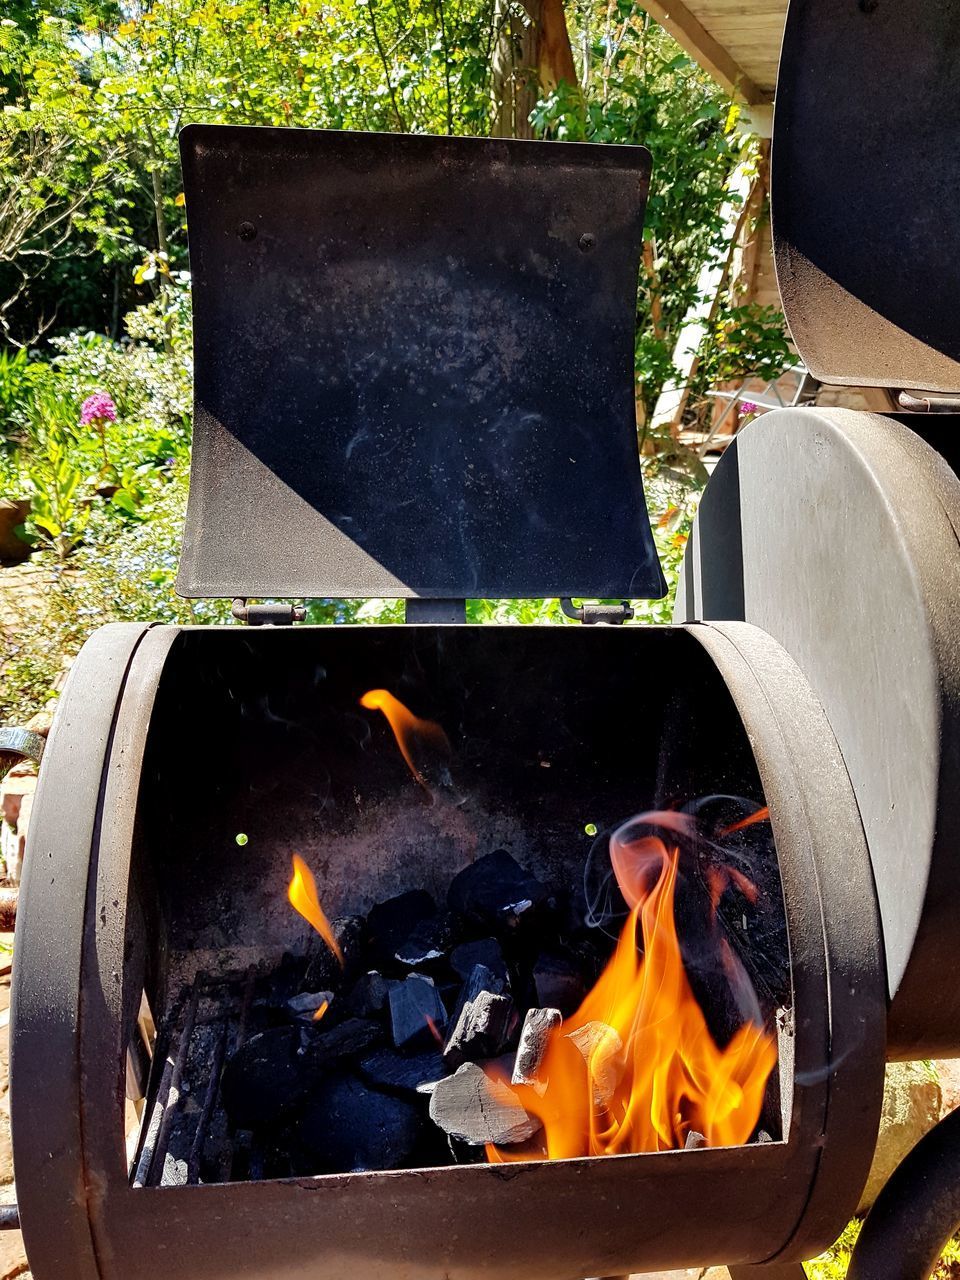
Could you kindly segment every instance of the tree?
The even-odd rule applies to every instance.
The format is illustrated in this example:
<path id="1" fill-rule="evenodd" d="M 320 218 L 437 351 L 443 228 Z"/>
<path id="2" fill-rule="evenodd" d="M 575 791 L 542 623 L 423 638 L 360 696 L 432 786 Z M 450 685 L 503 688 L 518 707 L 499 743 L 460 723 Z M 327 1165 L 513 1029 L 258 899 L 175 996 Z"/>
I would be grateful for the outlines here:
<path id="1" fill-rule="evenodd" d="M 27 204 L 39 204 L 70 233 L 6 312 L 10 329 L 28 337 L 49 317 L 52 293 L 59 303 L 58 324 L 85 324 L 119 333 L 120 314 L 149 291 L 162 291 L 167 272 L 186 265 L 186 230 L 180 190 L 177 132 L 188 121 L 524 136 L 646 144 L 654 154 L 654 177 L 647 213 L 644 271 L 638 302 L 637 384 L 643 417 L 671 371 L 675 334 L 697 291 L 698 274 L 705 259 L 722 251 L 724 186 L 743 149 L 730 102 L 636 3 L 619 0 L 551 0 L 154 0 L 124 0 L 122 21 L 109 0 L 87 0 L 81 18 L 64 16 L 73 0 L 18 0 L 25 19 L 0 22 L 0 75 L 16 80 L 2 117 L 21 151 L 34 135 L 65 161 L 60 191 L 42 172 L 20 189 Z"/>

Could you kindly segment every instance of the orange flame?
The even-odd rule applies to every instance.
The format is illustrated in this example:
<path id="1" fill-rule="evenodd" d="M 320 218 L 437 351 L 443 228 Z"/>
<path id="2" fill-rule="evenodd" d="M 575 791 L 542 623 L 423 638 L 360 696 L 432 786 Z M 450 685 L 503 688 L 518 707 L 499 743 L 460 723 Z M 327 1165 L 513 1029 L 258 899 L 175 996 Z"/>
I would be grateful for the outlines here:
<path id="1" fill-rule="evenodd" d="M 720 835 L 727 835 L 741 830 L 758 823 L 769 820 L 769 807 L 761 807 L 752 814 L 736 823 L 726 827 L 720 831 Z"/>
<path id="2" fill-rule="evenodd" d="M 414 752 L 424 744 L 448 758 L 451 746 L 440 724 L 417 717 L 402 703 L 386 689 L 374 689 L 366 692 L 360 699 L 360 705 L 367 709 L 381 711 L 390 725 L 401 753 L 413 777 L 426 793 L 432 797 L 432 791 L 426 779 L 414 759 Z"/>
<path id="3" fill-rule="evenodd" d="M 547 1087 L 514 1086 L 523 1107 L 542 1122 L 547 1159 L 667 1150 L 683 1147 L 690 1130 L 703 1134 L 709 1146 L 740 1145 L 748 1139 L 759 1118 L 767 1081 L 777 1059 L 773 1037 L 756 1021 L 747 1019 L 723 1050 L 714 1042 L 685 972 L 673 911 L 680 851 L 653 835 L 630 841 L 611 840 L 611 860 L 630 912 L 612 959 L 578 1010 L 552 1034 L 538 1076 Z M 648 814 L 643 821 L 686 834 L 688 814 Z M 529 1153 L 487 1146 L 491 1163 L 538 1158 Z"/>
<path id="4" fill-rule="evenodd" d="M 320 905 L 315 880 L 311 872 L 299 855 L 294 854 L 292 859 L 293 869 L 293 876 L 288 889 L 288 900 L 297 912 L 313 926 L 336 957 L 342 967 L 345 963 L 342 951 L 333 933 L 329 923 Z"/>
<path id="5" fill-rule="evenodd" d="M 444 1039 L 439 1030 L 436 1021 L 429 1015 L 425 1015 L 426 1024 L 433 1038 L 440 1047 L 444 1046 Z"/>
<path id="6" fill-rule="evenodd" d="M 329 1007 L 329 1001 L 323 1000 L 312 1016 L 312 1021 L 318 1022 L 323 1018 Z"/>

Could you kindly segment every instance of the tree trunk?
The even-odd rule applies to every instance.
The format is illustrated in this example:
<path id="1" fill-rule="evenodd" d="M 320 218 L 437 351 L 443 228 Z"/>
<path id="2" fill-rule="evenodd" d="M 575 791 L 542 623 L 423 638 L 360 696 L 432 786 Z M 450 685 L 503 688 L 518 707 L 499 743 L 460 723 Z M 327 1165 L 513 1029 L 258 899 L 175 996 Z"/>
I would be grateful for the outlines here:
<path id="1" fill-rule="evenodd" d="M 575 89 L 578 84 L 571 45 L 562 0 L 524 0 L 538 33 L 537 46 L 537 69 L 542 93 L 551 93 L 562 81 Z M 534 8 L 538 11 L 535 17 Z"/>
<path id="2" fill-rule="evenodd" d="M 528 119 L 539 97 L 550 93 L 563 81 L 573 89 L 577 89 L 577 78 L 562 0 L 521 0 L 528 20 L 517 15 L 508 0 L 497 0 L 494 20 L 497 34 L 492 55 L 493 94 L 497 112 L 492 132 L 499 137 L 531 138 L 535 135 Z"/>

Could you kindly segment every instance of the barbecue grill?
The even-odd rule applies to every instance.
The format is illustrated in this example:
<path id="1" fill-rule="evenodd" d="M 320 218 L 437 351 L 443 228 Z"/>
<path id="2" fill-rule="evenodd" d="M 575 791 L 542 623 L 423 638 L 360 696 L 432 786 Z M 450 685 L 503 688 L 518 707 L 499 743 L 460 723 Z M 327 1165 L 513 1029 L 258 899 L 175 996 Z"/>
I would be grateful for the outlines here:
<path id="1" fill-rule="evenodd" d="M 96 633 L 73 666 L 47 745 L 29 837 L 15 954 L 12 1102 L 19 1213 L 35 1280 L 284 1278 L 578 1277 L 713 1263 L 758 1266 L 776 1280 L 832 1241 L 856 1207 L 876 1143 L 886 1058 L 960 1052 L 960 996 L 936 983 L 957 957 L 955 821 L 959 489 L 949 421 L 786 410 L 752 425 L 723 457 L 699 513 L 673 627 L 627 627 L 628 605 L 571 603 L 662 596 L 664 586 L 645 513 L 633 422 L 633 322 L 649 154 L 638 148 L 190 126 L 182 135 L 194 296 L 196 371 L 194 462 L 179 587 L 184 596 L 232 598 L 239 626 L 114 625 Z M 646 808 L 677 809 L 692 798 L 746 798 L 772 837 L 751 848 L 749 893 L 723 935 L 777 1049 L 752 1142 L 617 1154 L 307 1173 L 237 1130 L 224 1097 L 224 1065 L 245 1049 L 270 986 L 311 944 L 282 894 L 292 849 L 318 870 L 319 896 L 330 917 L 366 917 L 391 894 L 444 891 L 451 877 L 506 848 L 536 881 L 587 894 L 595 840 Z M 803 0 L 788 21 L 777 123 L 778 258 L 798 342 L 829 324 L 798 277 L 842 202 L 827 201 L 803 163 L 809 144 L 810 85 L 827 77 L 820 27 L 842 26 L 866 84 L 907 18 L 866 3 L 834 15 L 824 0 Z M 449 737 L 453 755 L 440 769 L 403 759 L 357 702 L 367 689 L 389 689 Z M 406 627 L 306 627 L 293 600 L 379 596 L 404 600 Z M 575 627 L 466 626 L 467 597 L 562 596 Z M 859 359 L 829 371 L 883 385 L 895 291 L 878 337 L 865 325 Z M 956 351 L 919 322 L 911 332 L 940 370 L 929 390 L 955 389 Z M 707 971 L 695 979 L 717 1041 L 730 1037 L 728 990 Z M 908 245 L 927 200 L 905 182 L 896 209 Z M 909 16 L 911 39 L 941 47 L 933 0 Z M 849 248 L 832 280 L 865 308 Z M 125 1099 L 141 1108 L 134 1150 L 125 1146 Z M 886 136 L 871 132 L 870 169 L 885 172 Z M 926 1245 L 955 1210 L 947 1188 Z M 902 384 L 927 389 L 921 360 Z M 832 101 L 835 146 L 847 100 Z"/>

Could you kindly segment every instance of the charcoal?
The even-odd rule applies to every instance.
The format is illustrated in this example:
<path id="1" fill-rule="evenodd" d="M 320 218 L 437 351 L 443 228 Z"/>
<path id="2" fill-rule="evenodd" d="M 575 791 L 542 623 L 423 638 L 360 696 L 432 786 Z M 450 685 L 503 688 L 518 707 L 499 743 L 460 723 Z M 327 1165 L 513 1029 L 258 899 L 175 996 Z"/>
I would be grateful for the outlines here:
<path id="1" fill-rule="evenodd" d="M 227 1060 L 221 1078 L 221 1094 L 225 1110 L 233 1127 L 258 1131 L 275 1127 L 300 1102 L 319 1076 L 318 1065 L 307 1060 L 303 1051 L 303 1037 L 309 1033 L 297 1027 L 288 1026 L 266 1030 L 252 1037 Z"/>
<path id="2" fill-rule="evenodd" d="M 389 987 L 389 1003 L 394 1047 L 410 1052 L 423 1051 L 436 1044 L 446 1025 L 446 1011 L 432 979 L 421 974 L 412 974 L 404 980 L 391 983 Z"/>
<path id="3" fill-rule="evenodd" d="M 378 971 L 372 970 L 358 979 L 347 996 L 345 1006 L 350 1014 L 364 1018 L 369 1018 L 384 1012 L 388 1005 L 388 984 Z"/>
<path id="4" fill-rule="evenodd" d="M 707 1147 L 707 1141 L 704 1135 L 698 1131 L 692 1129 L 687 1133 L 684 1145 L 685 1150 L 701 1149 Z"/>
<path id="5" fill-rule="evenodd" d="M 766 1144 L 771 1143 L 775 1140 L 765 1129 L 761 1129 L 757 1132 L 756 1139 L 757 1144 Z"/>
<path id="6" fill-rule="evenodd" d="M 515 927 L 550 901 L 550 890 L 529 874 L 503 849 L 478 859 L 458 874 L 451 883 L 448 893 L 448 903 L 451 909 L 469 919 L 490 926 Z"/>
<path id="7" fill-rule="evenodd" d="M 458 976 L 464 980 L 468 979 L 475 965 L 482 964 L 505 984 L 502 990 L 506 990 L 508 979 L 508 969 L 500 943 L 495 938 L 485 938 L 479 940 L 463 943 L 453 949 L 449 957 L 451 966 Z"/>
<path id="8" fill-rule="evenodd" d="M 359 1064 L 360 1073 L 373 1086 L 391 1092 L 415 1097 L 422 1085 L 431 1085 L 448 1074 L 439 1050 L 416 1055 L 404 1055 L 386 1047 L 362 1058 Z"/>
<path id="9" fill-rule="evenodd" d="M 396 946 L 393 957 L 402 967 L 413 969 L 437 968 L 444 962 L 451 944 L 452 930 L 450 917 L 446 914 L 423 918 L 416 922 L 405 939 Z"/>
<path id="10" fill-rule="evenodd" d="M 574 1013 L 586 995 L 586 986 L 577 968 L 566 958 L 553 953 L 543 952 L 538 956 L 533 969 L 533 978 L 536 992 L 537 1004 L 541 1007 L 557 1008 L 566 1017 Z"/>
<path id="11" fill-rule="evenodd" d="M 411 890 L 374 906 L 367 917 L 368 934 L 377 959 L 384 962 L 392 962 L 397 948 L 407 940 L 415 926 L 422 920 L 433 919 L 438 915 L 436 905 L 430 894 L 423 890 Z"/>
<path id="12" fill-rule="evenodd" d="M 311 953 L 307 966 L 303 984 L 306 989 L 313 990 L 329 989 L 337 991 L 345 980 L 350 981 L 357 975 L 364 956 L 367 925 L 361 916 L 342 916 L 331 921 L 331 930 L 341 949 L 343 960 L 343 965 L 319 935 L 314 934 L 311 941 Z"/>
<path id="13" fill-rule="evenodd" d="M 614 1028 L 601 1021 L 589 1021 L 568 1034 L 564 1037 L 576 1046 L 589 1069 L 594 1091 L 594 1103 L 597 1107 L 604 1108 L 610 1105 L 625 1068 L 622 1039 Z"/>
<path id="14" fill-rule="evenodd" d="M 334 998 L 333 992 L 328 991 L 302 993 L 291 998 L 286 1003 L 286 1010 L 297 1020 L 312 1023 L 318 1010 L 325 1005 L 329 1007 Z"/>
<path id="15" fill-rule="evenodd" d="M 464 985 L 456 1011 L 450 1022 L 450 1030 L 443 1052 L 443 1059 L 449 1067 L 456 1067 L 467 1061 L 476 1061 L 496 1056 L 506 1048 L 516 1028 L 517 1017 L 512 998 L 502 992 L 502 981 L 483 965 L 477 964 Z"/>
<path id="16" fill-rule="evenodd" d="M 450 1027 L 455 1026 L 465 1005 L 485 990 L 493 994 L 502 994 L 505 990 L 505 983 L 483 964 L 475 964 L 464 981 L 459 987 L 450 1020 Z"/>
<path id="17" fill-rule="evenodd" d="M 527 1013 L 521 1030 L 511 1082 L 516 1085 L 528 1085 L 541 1095 L 545 1092 L 547 1081 L 541 1074 L 542 1063 L 552 1035 L 561 1026 L 562 1018 L 559 1010 L 552 1008 L 531 1008 Z"/>
<path id="18" fill-rule="evenodd" d="M 540 1128 L 540 1121 L 528 1115 L 505 1080 L 487 1075 L 479 1065 L 468 1061 L 453 1074 L 439 1081 L 431 1093 L 429 1111 L 431 1119 L 450 1137 L 478 1146 L 487 1144 L 509 1145 L 526 1141 Z"/>
<path id="19" fill-rule="evenodd" d="M 294 1171 L 301 1175 L 323 1172 L 354 1172 L 395 1169 L 404 1166 L 414 1153 L 423 1132 L 424 1121 L 417 1107 L 397 1097 L 375 1090 L 353 1075 L 338 1073 L 323 1080 L 299 1115 L 294 1131 L 297 1149 L 294 1156 Z"/>
<path id="20" fill-rule="evenodd" d="M 316 1023 L 309 1033 L 303 1053 L 313 1065 L 325 1066 L 363 1053 L 384 1041 L 386 1032 L 378 1023 L 367 1019 L 351 1018 L 338 1024 L 324 1028 L 323 1023 Z"/>

